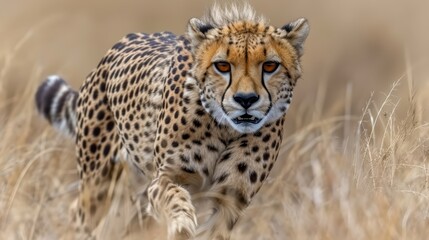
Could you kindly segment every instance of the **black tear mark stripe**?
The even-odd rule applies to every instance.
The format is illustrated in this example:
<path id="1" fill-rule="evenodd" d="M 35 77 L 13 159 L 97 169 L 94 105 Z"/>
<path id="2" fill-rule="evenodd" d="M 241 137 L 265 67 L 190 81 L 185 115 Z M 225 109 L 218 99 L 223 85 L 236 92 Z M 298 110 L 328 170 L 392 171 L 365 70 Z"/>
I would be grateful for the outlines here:
<path id="1" fill-rule="evenodd" d="M 267 111 L 267 113 L 269 112 L 272 106 L 272 100 L 271 95 L 266 86 L 264 79 L 264 73 L 262 73 L 261 81 L 263 86 L 266 91 L 267 91 L 270 103 L 270 105 Z"/>
<path id="2" fill-rule="evenodd" d="M 226 93 L 231 85 L 232 81 L 232 76 L 230 71 L 229 74 L 229 81 L 228 85 L 225 90 L 222 96 L 221 102 L 221 106 L 222 110 L 226 113 L 226 112 L 223 105 L 224 98 Z"/>

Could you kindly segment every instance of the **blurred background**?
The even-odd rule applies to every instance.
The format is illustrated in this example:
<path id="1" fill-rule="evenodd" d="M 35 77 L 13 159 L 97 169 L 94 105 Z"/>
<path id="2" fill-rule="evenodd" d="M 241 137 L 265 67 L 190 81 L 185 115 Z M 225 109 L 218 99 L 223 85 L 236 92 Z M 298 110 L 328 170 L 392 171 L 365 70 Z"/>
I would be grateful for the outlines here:
<path id="1" fill-rule="evenodd" d="M 305 17 L 310 21 L 311 29 L 302 60 L 304 75 L 298 83 L 288 115 L 283 151 L 267 185 L 261 191 L 234 231 L 233 239 L 424 239 L 429 234 L 427 189 L 429 180 L 427 170 L 428 140 L 429 62 L 429 1 L 369 0 L 318 1 L 254 0 L 249 2 L 274 25 L 279 27 L 299 17 Z M 82 1 L 57 0 L 0 0 L 0 141 L 0 209 L 4 208 L 0 216 L 0 239 L 59 239 L 68 230 L 67 209 L 76 194 L 76 174 L 72 141 L 55 134 L 34 110 L 33 95 L 36 87 L 49 74 L 60 74 L 75 88 L 79 87 L 85 77 L 114 43 L 127 33 L 169 31 L 183 35 L 189 18 L 202 16 L 213 1 L 190 0 L 174 1 L 123 0 L 119 1 L 104 0 Z"/>
<path id="2" fill-rule="evenodd" d="M 429 35 L 427 31 L 427 4 L 423 1 L 368 1 L 295 1 L 281 0 L 283 1 L 249 1 L 259 13 L 269 19 L 271 24 L 281 26 L 299 17 L 307 17 L 311 25 L 311 33 L 305 46 L 305 54 L 303 58 L 304 76 L 296 93 L 297 102 L 305 101 L 314 102 L 315 93 L 321 84 L 335 85 L 335 92 L 344 92 L 346 84 L 352 84 L 354 92 L 360 95 L 363 103 L 370 93 L 386 89 L 386 82 L 397 80 L 405 71 L 405 54 L 408 53 L 413 67 L 421 69 L 427 61 Z M 13 56 L 14 61 L 5 79 L 17 86 L 26 84 L 33 71 L 41 71 L 42 75 L 58 73 L 63 75 L 77 88 L 90 70 L 94 67 L 109 48 L 124 35 L 131 32 L 152 32 L 168 30 L 178 34 L 184 33 L 189 18 L 202 16 L 213 1 L 187 0 L 182 2 L 163 0 L 153 1 L 141 0 L 107 1 L 98 0 L 86 2 L 60 0 L 54 1 L 43 0 L 31 1 L 20 0 L 14 1 L 1 0 L 0 14 L 1 54 Z M 420 81 L 420 76 L 414 76 L 414 82 Z"/>

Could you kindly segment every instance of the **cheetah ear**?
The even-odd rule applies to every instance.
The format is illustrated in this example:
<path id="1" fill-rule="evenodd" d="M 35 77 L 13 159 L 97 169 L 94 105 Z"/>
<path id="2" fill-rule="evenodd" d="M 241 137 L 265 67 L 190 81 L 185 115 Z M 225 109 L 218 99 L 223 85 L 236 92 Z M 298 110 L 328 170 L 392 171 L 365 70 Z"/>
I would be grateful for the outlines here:
<path id="1" fill-rule="evenodd" d="M 298 54 L 299 58 L 303 53 L 303 45 L 309 33 L 310 28 L 308 22 L 305 18 L 301 18 L 285 25 L 281 28 L 282 30 L 286 31 L 286 35 L 284 36 L 291 44 L 296 50 Z"/>
<path id="2" fill-rule="evenodd" d="M 191 18 L 188 24 L 188 34 L 191 40 L 193 45 L 196 46 L 200 43 L 207 38 L 206 33 L 210 30 L 214 28 L 212 25 L 205 23 L 199 19 L 195 18 Z"/>

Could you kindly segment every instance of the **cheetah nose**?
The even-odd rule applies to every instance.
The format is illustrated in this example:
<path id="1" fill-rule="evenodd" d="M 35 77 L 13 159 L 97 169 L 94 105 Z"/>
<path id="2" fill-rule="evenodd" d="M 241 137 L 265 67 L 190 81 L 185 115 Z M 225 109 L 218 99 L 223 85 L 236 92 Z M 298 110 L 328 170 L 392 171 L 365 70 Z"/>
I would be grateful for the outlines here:
<path id="1" fill-rule="evenodd" d="M 244 109 L 248 109 L 251 105 L 258 101 L 259 97 L 256 93 L 238 93 L 233 96 L 233 98 L 234 100 L 241 105 Z"/>

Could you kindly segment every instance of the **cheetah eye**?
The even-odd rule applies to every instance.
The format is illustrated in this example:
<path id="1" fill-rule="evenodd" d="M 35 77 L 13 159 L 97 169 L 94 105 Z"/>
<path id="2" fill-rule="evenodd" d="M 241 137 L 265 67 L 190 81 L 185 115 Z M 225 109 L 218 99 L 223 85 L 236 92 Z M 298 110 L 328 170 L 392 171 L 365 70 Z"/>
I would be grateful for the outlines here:
<path id="1" fill-rule="evenodd" d="M 262 67 L 263 71 L 263 72 L 268 73 L 272 73 L 277 70 L 278 66 L 279 68 L 279 64 L 278 62 L 270 61 L 266 61 L 268 62 L 264 62 Z"/>
<path id="2" fill-rule="evenodd" d="M 231 67 L 229 63 L 228 62 L 220 61 L 219 62 L 215 62 L 214 65 L 217 70 L 222 73 L 227 73 L 231 71 Z"/>

